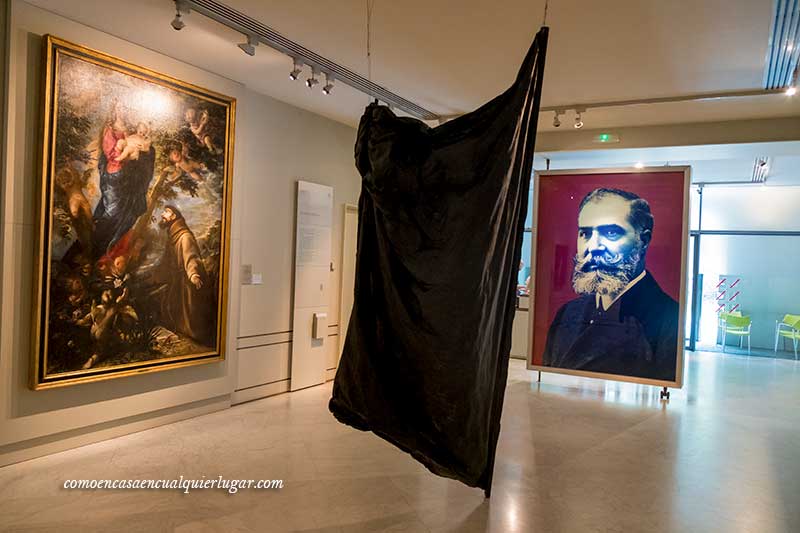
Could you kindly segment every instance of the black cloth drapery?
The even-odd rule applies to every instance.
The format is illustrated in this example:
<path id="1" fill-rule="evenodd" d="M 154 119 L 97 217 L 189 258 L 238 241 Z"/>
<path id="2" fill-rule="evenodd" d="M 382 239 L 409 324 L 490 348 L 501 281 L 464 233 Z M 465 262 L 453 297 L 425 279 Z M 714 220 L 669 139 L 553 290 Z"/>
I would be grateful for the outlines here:
<path id="1" fill-rule="evenodd" d="M 360 200 L 354 305 L 329 407 L 338 420 L 361 430 L 370 430 L 409 453 L 433 472 L 489 491 L 507 376 L 518 271 L 527 206 L 548 30 L 545 26 L 537 34 L 512 87 L 477 110 L 432 129 L 416 119 L 396 117 L 387 107 L 369 104 L 361 120 L 355 150 L 356 165 L 363 178 Z"/>

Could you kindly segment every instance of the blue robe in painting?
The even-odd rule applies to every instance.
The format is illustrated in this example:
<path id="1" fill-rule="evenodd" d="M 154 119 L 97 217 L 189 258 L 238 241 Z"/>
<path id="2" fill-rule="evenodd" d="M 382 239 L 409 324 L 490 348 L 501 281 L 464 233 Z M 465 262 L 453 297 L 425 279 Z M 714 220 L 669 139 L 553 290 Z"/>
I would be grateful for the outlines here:
<path id="1" fill-rule="evenodd" d="M 147 191 L 153 176 L 155 160 L 155 148 L 151 146 L 149 151 L 141 151 L 137 160 L 127 160 L 119 171 L 112 173 L 107 172 L 107 156 L 101 150 L 98 162 L 101 198 L 94 211 L 95 230 L 94 249 L 96 257 L 100 257 L 110 250 L 119 239 L 133 226 L 136 221 L 147 209 Z"/>

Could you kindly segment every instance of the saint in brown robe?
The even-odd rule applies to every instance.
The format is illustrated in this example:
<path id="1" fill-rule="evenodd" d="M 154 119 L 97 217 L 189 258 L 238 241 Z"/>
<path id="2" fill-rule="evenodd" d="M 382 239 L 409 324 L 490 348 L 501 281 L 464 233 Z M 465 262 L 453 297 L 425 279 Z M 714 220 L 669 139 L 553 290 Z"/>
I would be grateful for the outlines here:
<path id="1" fill-rule="evenodd" d="M 165 327 L 175 332 L 185 335 L 206 346 L 215 346 L 216 330 L 214 322 L 215 298 L 209 289 L 211 282 L 203 265 L 199 247 L 195 237 L 180 213 L 175 210 L 176 218 L 167 224 L 161 223 L 167 227 L 168 238 L 161 264 L 161 277 L 166 286 L 166 291 L 161 305 L 162 319 Z M 198 276 L 202 285 L 199 289 L 192 281 L 192 276 Z"/>

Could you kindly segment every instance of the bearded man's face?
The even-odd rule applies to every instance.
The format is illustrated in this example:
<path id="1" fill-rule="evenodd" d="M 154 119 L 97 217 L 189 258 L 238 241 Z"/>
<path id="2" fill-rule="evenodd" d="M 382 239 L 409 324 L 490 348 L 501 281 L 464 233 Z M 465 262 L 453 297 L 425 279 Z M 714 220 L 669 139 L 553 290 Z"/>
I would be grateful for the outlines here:
<path id="1" fill-rule="evenodd" d="M 159 226 L 162 228 L 166 228 L 170 226 L 173 221 L 178 217 L 170 208 L 166 208 L 162 214 L 161 219 L 159 222 Z"/>
<path id="2" fill-rule="evenodd" d="M 577 250 L 573 275 L 573 288 L 577 294 L 600 294 L 615 297 L 643 270 L 646 246 L 636 229 L 629 223 L 630 200 L 614 195 L 608 195 L 591 201 L 582 208 L 578 220 Z"/>

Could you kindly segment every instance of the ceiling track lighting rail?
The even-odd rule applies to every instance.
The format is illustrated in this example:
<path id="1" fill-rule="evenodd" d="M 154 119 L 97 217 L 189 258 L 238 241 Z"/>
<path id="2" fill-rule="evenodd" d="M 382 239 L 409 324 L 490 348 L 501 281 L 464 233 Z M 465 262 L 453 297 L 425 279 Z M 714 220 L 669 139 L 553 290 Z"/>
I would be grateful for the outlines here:
<path id="1" fill-rule="evenodd" d="M 797 92 L 796 87 L 792 86 L 778 89 L 758 89 L 738 91 L 723 91 L 664 97 L 585 103 L 570 104 L 551 106 L 541 106 L 540 112 L 554 112 L 553 126 L 557 128 L 563 124 L 558 117 L 574 110 L 576 116 L 574 126 L 577 130 L 584 126 L 583 114 L 592 109 L 668 103 L 725 99 L 763 96 L 779 94 L 794 96 Z M 440 120 L 452 120 L 461 114 L 441 115 Z"/>
<path id="2" fill-rule="evenodd" d="M 539 111 L 546 112 L 556 111 L 563 113 L 568 110 L 573 110 L 578 109 L 582 111 L 595 108 L 623 107 L 627 106 L 695 101 L 737 98 L 772 95 L 775 94 L 790 94 L 790 88 L 782 88 L 778 89 L 759 89 L 739 91 L 723 91 L 664 97 L 600 102 L 571 104 L 552 106 L 542 106 Z"/>
<path id="3" fill-rule="evenodd" d="M 733 186 L 750 187 L 754 186 L 765 187 L 767 183 L 763 182 L 754 182 L 750 180 L 746 180 L 741 180 L 710 181 L 701 182 L 703 181 L 692 182 L 691 186 L 696 188 L 717 187 L 728 187 Z M 793 184 L 779 184 L 777 185 L 771 185 L 768 187 L 797 187 Z"/>
<path id="4" fill-rule="evenodd" d="M 256 20 L 214 0 L 176 0 L 177 20 L 181 29 L 184 25 L 181 15 L 194 11 L 246 36 L 249 44 L 253 47 L 258 43 L 262 43 L 292 58 L 294 63 L 294 69 L 290 77 L 296 79 L 299 75 L 298 69 L 307 64 L 312 70 L 312 87 L 317 83 L 316 75 L 324 73 L 327 78 L 325 94 L 330 94 L 333 88 L 333 80 L 337 80 L 390 106 L 404 111 L 409 114 L 423 120 L 440 120 L 439 115 L 412 102 L 367 79 L 351 70 L 324 57 L 287 38 Z M 180 29 L 176 25 L 173 20 L 173 28 Z M 241 48 L 248 54 L 250 49 Z"/>

